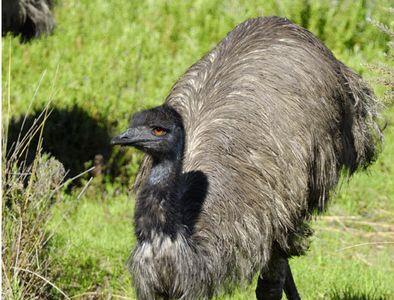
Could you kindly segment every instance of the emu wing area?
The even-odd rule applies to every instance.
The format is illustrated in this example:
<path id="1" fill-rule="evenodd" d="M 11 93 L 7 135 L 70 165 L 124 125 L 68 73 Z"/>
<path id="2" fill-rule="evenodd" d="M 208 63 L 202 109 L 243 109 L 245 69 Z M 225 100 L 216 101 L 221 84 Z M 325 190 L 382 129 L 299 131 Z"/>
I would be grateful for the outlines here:
<path id="1" fill-rule="evenodd" d="M 229 239 L 234 236 L 243 235 L 250 240 L 244 243 L 256 244 L 261 237 L 274 237 L 286 250 L 289 238 L 280 235 L 296 229 L 302 219 L 301 215 L 324 204 L 328 190 L 311 189 L 311 181 L 317 159 L 319 178 L 323 186 L 330 188 L 337 182 L 338 168 L 336 153 L 340 151 L 341 101 L 346 95 L 342 88 L 339 63 L 325 47 L 308 32 L 282 19 L 256 19 L 237 27 L 214 49 L 188 70 L 173 88 L 166 101 L 183 116 L 186 133 L 186 145 L 184 157 L 184 172 L 201 171 L 208 177 L 208 190 L 201 206 L 201 212 L 196 224 L 197 231 L 204 230 L 208 221 L 215 221 L 214 228 L 219 225 L 238 230 L 238 234 L 227 234 Z M 311 191 L 319 194 L 310 195 Z M 260 243 L 273 242 L 269 240 Z"/>
<path id="2" fill-rule="evenodd" d="M 338 181 L 339 173 L 344 166 L 354 171 L 359 164 L 367 164 L 374 154 L 372 138 L 367 129 L 368 108 L 364 102 L 357 104 L 358 98 L 367 97 L 370 92 L 358 76 L 336 59 L 328 49 L 309 32 L 284 19 L 274 17 L 253 19 L 239 25 L 210 52 L 188 70 L 173 87 L 165 102 L 180 113 L 183 118 L 186 135 L 183 169 L 185 175 L 184 212 L 185 224 L 191 229 L 191 237 L 196 245 L 204 245 L 200 249 L 211 249 L 207 256 L 220 258 L 221 262 L 234 262 L 219 280 L 229 277 L 249 278 L 268 261 L 273 243 L 289 254 L 301 254 L 305 247 L 304 240 L 311 232 L 302 224 L 308 220 L 312 211 L 323 209 L 330 191 Z M 137 190 L 149 167 L 149 160 L 145 159 L 136 183 Z"/>

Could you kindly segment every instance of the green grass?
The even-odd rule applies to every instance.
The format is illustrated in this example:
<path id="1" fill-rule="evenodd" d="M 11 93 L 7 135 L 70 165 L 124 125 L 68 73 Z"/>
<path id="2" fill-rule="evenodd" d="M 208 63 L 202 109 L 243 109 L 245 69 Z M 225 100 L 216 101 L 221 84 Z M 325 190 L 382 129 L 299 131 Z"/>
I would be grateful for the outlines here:
<path id="1" fill-rule="evenodd" d="M 365 20 L 368 15 L 384 22 L 389 20 L 389 14 L 382 8 L 390 2 L 356 1 L 342 1 L 335 4 L 331 1 L 256 1 L 110 1 L 85 1 L 59 1 L 55 13 L 57 27 L 53 36 L 26 44 L 20 44 L 17 38 L 3 40 L 3 74 L 7 73 L 10 42 L 12 51 L 11 89 L 12 112 L 16 115 L 25 113 L 40 77 L 46 72 L 34 104 L 40 110 L 50 97 L 51 87 L 54 79 L 57 90 L 52 103 L 57 107 L 71 107 L 76 104 L 86 110 L 91 116 L 116 128 L 124 127 L 131 113 L 136 110 L 161 103 L 176 80 L 187 68 L 222 39 L 235 25 L 248 18 L 260 15 L 276 15 L 285 16 L 308 28 L 320 37 L 337 56 L 359 72 L 367 69 L 361 63 L 384 60 L 388 38 Z M 3 89 L 4 96 L 8 89 Z M 5 79 L 3 87 L 8 83 Z"/>
<path id="2" fill-rule="evenodd" d="M 4 102 L 7 98 L 10 85 L 11 115 L 16 125 L 26 112 L 31 116 L 42 109 L 50 99 L 55 110 L 53 116 L 47 123 L 51 130 L 43 138 L 49 144 L 46 150 L 59 154 L 58 159 L 73 162 L 82 169 L 91 165 L 94 154 L 105 154 L 107 165 L 103 181 L 96 177 L 81 199 L 76 199 L 81 189 L 77 187 L 63 195 L 65 201 L 54 206 L 54 215 L 50 227 L 54 234 L 51 244 L 51 256 L 53 260 L 51 281 L 68 294 L 77 298 L 135 297 L 125 263 L 134 243 L 132 224 L 134 196 L 127 192 L 137 168 L 140 156 L 133 151 L 125 153 L 113 152 L 105 153 L 109 136 L 125 128 L 130 116 L 134 111 L 162 103 L 172 85 L 187 68 L 215 45 L 238 23 L 248 18 L 260 15 L 274 15 L 285 16 L 310 30 L 323 40 L 336 56 L 368 79 L 376 77 L 367 64 L 383 63 L 391 66 L 387 36 L 367 22 L 367 16 L 392 26 L 392 19 L 385 7 L 389 7 L 390 1 L 309 1 L 305 0 L 265 1 L 132 1 L 128 0 L 110 1 L 59 1 L 55 9 L 57 28 L 52 36 L 21 45 L 17 37 L 3 37 L 2 94 Z M 293 259 L 291 263 L 297 285 L 304 299 L 393 299 L 394 243 L 393 225 L 394 217 L 394 108 L 388 108 L 385 113 L 388 124 L 383 152 L 374 166 L 366 173 L 356 174 L 348 183 L 343 181 L 326 214 L 313 223 L 316 233 L 308 256 Z M 255 284 L 244 289 L 218 299 L 253 299 Z M 43 78 L 29 112 L 28 108 L 41 77 Z M 382 86 L 374 85 L 376 92 L 382 96 Z M 3 119 L 6 120 L 7 107 L 3 103 Z M 61 153 L 55 144 L 68 148 Z M 59 298 L 54 289 L 50 297 Z M 10 79 L 6 76 L 11 61 Z M 343 249 L 354 244 L 360 246 Z M 112 174 L 114 178 L 106 180 Z"/>
<path id="3" fill-rule="evenodd" d="M 61 206 L 56 208 L 56 214 L 52 223 L 52 229 L 56 232 L 56 236 L 52 243 L 53 255 L 55 257 L 54 272 L 57 278 L 56 282 L 71 295 L 91 293 L 102 294 L 122 294 L 133 295 L 130 278 L 126 268 L 126 260 L 130 252 L 134 239 L 131 224 L 133 209 L 133 202 L 132 197 L 122 196 L 108 197 L 95 200 L 83 198 L 76 208 L 72 197 Z"/>
<path id="4" fill-rule="evenodd" d="M 188 67 L 212 48 L 237 24 L 251 17 L 262 15 L 275 15 L 284 16 L 308 28 L 323 40 L 336 56 L 361 73 L 367 73 L 366 63 L 387 61 L 388 37 L 366 21 L 368 16 L 389 24 L 390 14 L 383 8 L 389 6 L 389 1 L 323 1 L 292 0 L 280 1 L 221 1 L 217 0 L 181 1 L 81 1 L 58 1 L 55 11 L 57 27 L 53 36 L 26 44 L 21 44 L 17 38 L 3 38 L 3 74 L 7 74 L 9 58 L 11 61 L 11 78 L 3 77 L 3 96 L 6 100 L 9 80 L 11 84 L 11 112 L 18 128 L 22 115 L 26 113 L 41 77 L 40 87 L 34 100 L 30 114 L 41 110 L 50 98 L 55 109 L 54 116 L 47 124 L 49 149 L 57 157 L 70 153 L 62 161 L 66 161 L 66 167 L 77 173 L 87 160 L 92 159 L 96 151 L 104 155 L 108 162 L 107 172 L 113 182 L 115 170 L 124 177 L 117 179 L 126 182 L 136 173 L 135 162 L 140 159 L 134 150 L 123 156 L 124 162 L 120 165 L 117 152 L 108 153 L 108 137 L 124 129 L 134 111 L 162 103 L 174 82 Z M 76 150 L 82 148 L 86 150 L 86 156 Z M 71 115 L 72 110 L 77 110 L 78 114 Z M 60 146 L 66 147 L 61 154 Z M 62 141 L 61 146 L 55 141 Z"/>
<path id="5" fill-rule="evenodd" d="M 392 271 L 394 267 L 394 244 L 385 244 L 389 242 L 394 243 L 394 203 L 393 199 L 394 191 L 393 177 L 394 159 L 394 129 L 391 125 L 386 132 L 386 143 L 380 159 L 370 169 L 368 173 L 357 173 L 350 182 L 343 184 L 324 217 L 318 217 L 313 226 L 315 233 L 310 250 L 306 256 L 292 259 L 291 264 L 296 282 L 303 299 L 318 299 L 367 300 L 390 299 L 394 294 L 394 275 Z M 120 295 L 135 300 L 129 277 L 126 270 L 125 263 L 134 242 L 132 231 L 133 196 L 124 194 L 117 195 L 117 190 L 110 188 L 104 196 L 84 198 L 76 209 L 72 199 L 58 208 L 54 224 L 62 221 L 64 211 L 75 209 L 61 224 L 56 231 L 55 256 L 60 267 L 57 284 L 73 295 L 88 293 Z M 255 282 L 244 290 L 237 290 L 233 295 L 220 297 L 219 299 L 252 299 L 254 295 Z"/>

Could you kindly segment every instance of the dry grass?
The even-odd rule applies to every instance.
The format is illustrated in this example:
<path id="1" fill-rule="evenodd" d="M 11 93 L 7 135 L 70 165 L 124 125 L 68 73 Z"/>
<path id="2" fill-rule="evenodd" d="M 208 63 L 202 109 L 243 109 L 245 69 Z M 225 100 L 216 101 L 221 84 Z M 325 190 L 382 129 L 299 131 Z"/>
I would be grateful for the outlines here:
<path id="1" fill-rule="evenodd" d="M 389 65 L 388 63 L 378 63 L 373 64 L 367 64 L 367 66 L 371 72 L 375 74 L 375 77 L 370 81 L 375 86 L 379 86 L 384 89 L 383 95 L 380 99 L 384 105 L 389 106 L 394 104 L 394 84 L 393 80 L 394 76 L 394 69 L 393 64 Z M 394 57 L 393 53 L 394 49 L 394 30 L 387 25 L 377 20 L 373 19 L 368 19 L 369 22 L 383 33 L 388 36 L 390 40 L 388 44 L 389 51 L 387 53 L 387 62 L 394 62 Z M 388 8 L 386 9 L 393 17 L 394 13 L 394 8 Z"/>
<path id="2" fill-rule="evenodd" d="M 40 138 L 33 163 L 27 167 L 23 158 L 30 146 L 30 142 L 35 135 L 40 135 L 49 111 L 45 109 L 41 116 L 29 130 L 25 136 L 20 136 L 18 140 L 3 157 L 3 201 L 2 205 L 3 213 L 3 245 L 2 249 L 3 295 L 5 299 L 39 299 L 48 294 L 48 287 L 52 286 L 62 293 L 48 278 L 50 271 L 50 260 L 47 249 L 52 235 L 46 229 L 51 216 L 51 208 L 54 203 L 60 200 L 62 183 L 65 175 L 65 171 L 61 163 L 55 159 L 42 153 L 40 147 L 42 139 Z"/>

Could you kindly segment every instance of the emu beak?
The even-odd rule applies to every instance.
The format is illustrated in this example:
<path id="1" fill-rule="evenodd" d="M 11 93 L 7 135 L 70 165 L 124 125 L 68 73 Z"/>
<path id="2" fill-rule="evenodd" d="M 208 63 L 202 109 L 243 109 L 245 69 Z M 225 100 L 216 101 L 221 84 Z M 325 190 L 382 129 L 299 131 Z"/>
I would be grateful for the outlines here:
<path id="1" fill-rule="evenodd" d="M 134 145 L 145 140 L 146 139 L 143 139 L 140 132 L 135 128 L 129 128 L 124 132 L 119 135 L 114 137 L 109 144 L 114 145 Z"/>

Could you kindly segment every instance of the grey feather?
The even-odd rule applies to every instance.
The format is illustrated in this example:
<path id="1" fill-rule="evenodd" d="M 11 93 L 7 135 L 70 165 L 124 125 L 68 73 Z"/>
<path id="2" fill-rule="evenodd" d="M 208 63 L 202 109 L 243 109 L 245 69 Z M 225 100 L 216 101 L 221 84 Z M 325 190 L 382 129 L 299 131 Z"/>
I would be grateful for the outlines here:
<path id="1" fill-rule="evenodd" d="M 282 18 L 268 17 L 251 19 L 239 25 L 211 51 L 186 71 L 173 87 L 165 102 L 182 116 L 185 133 L 185 141 L 182 174 L 200 172 L 207 177 L 207 190 L 190 234 L 178 232 L 175 238 L 153 232 L 153 240 L 139 242 L 130 257 L 130 270 L 140 299 L 178 298 L 183 299 L 209 299 L 215 294 L 252 279 L 255 274 L 266 268 L 275 248 L 289 256 L 304 254 L 311 231 L 307 225 L 312 213 L 324 209 L 343 169 L 347 169 L 350 175 L 358 169 L 367 167 L 375 158 L 381 139 L 381 133 L 376 123 L 377 113 L 375 96 L 362 79 L 342 63 L 310 32 Z M 146 155 L 135 184 L 137 196 L 151 169 L 152 158 Z M 184 198 L 182 212 L 194 204 Z M 185 183 L 194 179 L 192 175 Z"/>
<path id="2" fill-rule="evenodd" d="M 51 33 L 56 25 L 51 10 L 51 0 L 2 0 L 2 34 L 5 35 L 8 31 L 16 35 L 21 35 L 22 41 L 27 41 L 33 38 L 36 38 L 42 35 L 47 35 Z"/>

